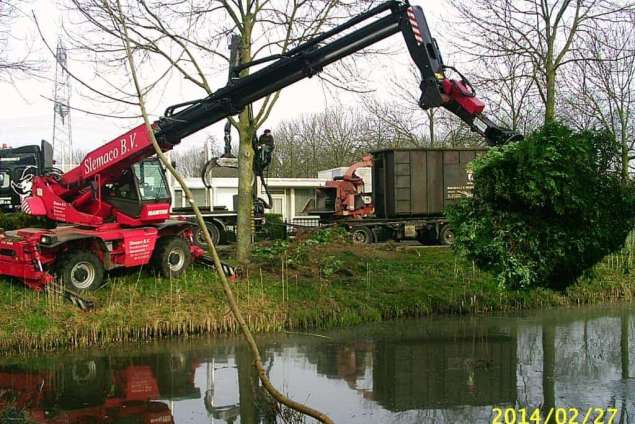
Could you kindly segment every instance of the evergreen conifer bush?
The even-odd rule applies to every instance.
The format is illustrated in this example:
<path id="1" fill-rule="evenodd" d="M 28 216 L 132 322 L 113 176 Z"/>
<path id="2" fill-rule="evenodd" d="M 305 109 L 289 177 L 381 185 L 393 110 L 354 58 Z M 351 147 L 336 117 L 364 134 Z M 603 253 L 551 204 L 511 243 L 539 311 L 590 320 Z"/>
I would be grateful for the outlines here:
<path id="1" fill-rule="evenodd" d="M 467 198 L 448 208 L 447 212 L 456 237 L 455 247 L 480 267 L 496 274 L 501 285 L 508 288 L 524 288 L 538 286 L 561 289 L 569 285 L 606 255 L 621 249 L 635 222 L 635 198 L 632 184 L 621 180 L 619 172 L 620 149 L 608 133 L 600 131 L 575 131 L 559 123 L 552 123 L 529 135 L 522 141 L 495 148 L 473 162 L 474 182 L 473 197 Z"/>

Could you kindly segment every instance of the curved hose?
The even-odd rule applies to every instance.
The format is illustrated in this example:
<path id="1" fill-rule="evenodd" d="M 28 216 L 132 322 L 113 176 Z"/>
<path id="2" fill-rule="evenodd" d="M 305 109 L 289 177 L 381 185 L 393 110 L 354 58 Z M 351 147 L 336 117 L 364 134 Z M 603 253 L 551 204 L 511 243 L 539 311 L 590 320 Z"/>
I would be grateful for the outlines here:
<path id="1" fill-rule="evenodd" d="M 266 185 L 265 179 L 262 174 L 259 175 L 261 183 L 265 190 L 268 199 L 268 203 L 263 199 L 259 197 L 258 196 L 258 200 L 262 202 L 265 209 L 271 209 L 273 204 L 272 197 L 267 184 Z"/>
<path id="2" fill-rule="evenodd" d="M 235 166 L 230 166 L 219 164 L 219 158 L 213 158 L 205 163 L 201 172 L 201 179 L 204 186 L 208 189 L 212 188 L 212 180 L 211 182 L 212 171 L 214 168 L 225 167 L 235 168 Z M 254 164 L 254 170 L 255 178 L 259 178 L 267 196 L 267 201 L 256 195 L 256 199 L 262 203 L 265 209 L 271 209 L 273 203 L 271 194 L 264 175 L 265 170 L 261 169 L 255 161 Z"/>

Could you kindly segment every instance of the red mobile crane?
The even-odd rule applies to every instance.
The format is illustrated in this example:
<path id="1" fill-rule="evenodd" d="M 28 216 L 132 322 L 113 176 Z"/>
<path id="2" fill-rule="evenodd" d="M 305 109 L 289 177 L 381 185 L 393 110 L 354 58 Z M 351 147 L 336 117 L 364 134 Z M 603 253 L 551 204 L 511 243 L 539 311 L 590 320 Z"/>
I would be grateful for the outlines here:
<path id="1" fill-rule="evenodd" d="M 77 167 L 62 175 L 48 174 L 34 177 L 31 196 L 23 200 L 23 211 L 34 216 L 44 216 L 59 224 L 54 229 L 26 228 L 0 234 L 0 275 L 16 277 L 33 289 L 40 290 L 53 281 L 56 274 L 67 287 L 80 291 L 100 287 L 105 270 L 153 264 L 164 276 L 179 276 L 193 259 L 204 259 L 204 251 L 192 242 L 192 224 L 186 221 L 170 219 L 170 198 L 164 171 L 157 159 L 150 159 L 154 150 L 145 126 L 140 125 L 89 153 Z M 311 77 L 328 65 L 401 31 L 411 56 L 422 75 L 420 106 L 424 109 L 444 106 L 493 144 L 502 143 L 515 136 L 510 131 L 500 128 L 481 113 L 486 105 L 475 96 L 474 90 L 466 79 L 449 80 L 436 41 L 431 35 L 422 8 L 399 1 L 388 1 L 286 52 L 234 67 L 234 74 L 229 83 L 208 97 L 170 106 L 161 118 L 153 124 L 153 131 L 162 150 L 169 151 L 185 137 L 240 111 L 251 103 L 305 78 Z M 237 77 L 241 70 L 266 63 L 263 67 L 245 77 Z"/>

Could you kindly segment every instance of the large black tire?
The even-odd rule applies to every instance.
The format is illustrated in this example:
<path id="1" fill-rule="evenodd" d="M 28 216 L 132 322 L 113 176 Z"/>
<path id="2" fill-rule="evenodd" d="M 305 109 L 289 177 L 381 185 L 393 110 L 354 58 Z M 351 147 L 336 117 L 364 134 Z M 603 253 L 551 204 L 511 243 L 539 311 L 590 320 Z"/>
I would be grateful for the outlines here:
<path id="1" fill-rule="evenodd" d="M 96 255 L 87 251 L 72 251 L 65 254 L 58 267 L 58 277 L 60 277 L 64 285 L 71 289 L 78 291 L 83 291 L 94 290 L 98 288 L 102 285 L 104 276 L 104 266 Z"/>
<path id="2" fill-rule="evenodd" d="M 445 224 L 441 229 L 439 233 L 439 243 L 446 246 L 450 246 L 454 243 L 455 237 L 454 233 L 452 229 L 449 225 L 450 224 Z"/>
<path id="3" fill-rule="evenodd" d="M 64 381 L 64 389 L 56 392 L 55 397 L 56 401 L 66 406 L 70 410 L 78 410 L 87 406 L 85 405 L 94 405 L 96 399 L 106 399 L 111 389 L 112 383 L 112 374 L 107 364 L 107 358 L 103 357 L 98 358 L 94 358 L 79 360 L 68 358 L 61 364 L 55 370 L 57 381 Z M 79 421 L 72 422 L 94 422 L 93 420 Z"/>
<path id="4" fill-rule="evenodd" d="M 369 227 L 363 226 L 355 226 L 350 231 L 350 235 L 351 239 L 354 244 L 370 244 L 374 242 L 374 238 L 373 233 Z"/>
<path id="5" fill-rule="evenodd" d="M 221 230 L 216 224 L 212 223 L 205 223 L 212 239 L 213 244 L 216 246 L 220 244 L 223 240 L 221 236 Z M 195 226 L 193 230 L 193 239 L 195 244 L 203 249 L 207 251 L 208 247 L 202 230 L 200 226 Z"/>
<path id="6" fill-rule="evenodd" d="M 186 241 L 180 237 L 172 236 L 167 236 L 158 240 L 153 257 L 153 262 L 156 270 L 162 275 L 167 278 L 174 278 L 178 277 L 184 273 L 191 263 L 191 255 L 189 247 Z"/>

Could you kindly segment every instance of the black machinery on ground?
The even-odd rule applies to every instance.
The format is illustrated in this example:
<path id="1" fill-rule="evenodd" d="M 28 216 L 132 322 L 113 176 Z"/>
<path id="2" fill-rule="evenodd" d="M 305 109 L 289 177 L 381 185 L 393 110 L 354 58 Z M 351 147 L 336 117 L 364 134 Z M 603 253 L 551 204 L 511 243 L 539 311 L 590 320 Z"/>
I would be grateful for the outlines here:
<path id="1" fill-rule="evenodd" d="M 21 210 L 21 200 L 25 197 L 31 194 L 31 188 L 33 177 L 53 170 L 52 152 L 53 153 L 51 144 L 46 141 L 42 140 L 40 145 L 29 145 L 12 148 L 4 145 L 0 148 L 0 210 L 3 212 L 15 212 Z"/>

